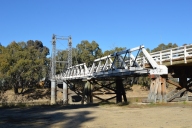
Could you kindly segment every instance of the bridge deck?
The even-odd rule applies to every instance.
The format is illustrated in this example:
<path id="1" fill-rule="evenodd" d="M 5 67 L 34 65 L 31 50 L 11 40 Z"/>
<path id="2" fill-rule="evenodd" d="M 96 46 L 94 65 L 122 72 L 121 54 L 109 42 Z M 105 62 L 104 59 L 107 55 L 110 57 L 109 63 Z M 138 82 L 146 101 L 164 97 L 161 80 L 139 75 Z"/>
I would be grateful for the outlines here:
<path id="1" fill-rule="evenodd" d="M 56 75 L 56 79 L 68 80 L 79 79 L 83 79 L 88 77 L 97 78 L 113 77 L 130 76 L 137 76 L 141 75 L 154 74 L 159 75 L 168 74 L 168 70 L 166 66 L 157 64 L 157 63 L 151 55 L 145 50 L 144 46 L 140 46 L 135 48 L 129 49 L 119 52 L 94 60 L 94 61 L 91 67 L 87 67 L 85 63 L 73 66 L 69 68 L 62 74 Z M 138 51 L 137 56 L 141 51 L 144 59 L 139 58 L 139 57 L 132 54 L 134 51 Z M 143 64 L 147 62 L 152 66 L 147 68 L 143 66 Z"/>
<path id="2" fill-rule="evenodd" d="M 122 82 L 119 78 L 126 76 L 137 76 L 146 75 L 150 74 L 150 75 L 155 77 L 151 79 L 150 92 L 147 100 L 151 100 L 155 103 L 158 99 L 161 103 L 163 101 L 167 102 L 166 89 L 166 80 L 165 76 L 168 77 L 168 73 L 171 73 L 172 76 L 179 78 L 179 86 L 184 89 L 175 94 L 174 97 L 168 97 L 173 98 L 178 95 L 183 95 L 186 93 L 188 84 L 191 87 L 191 81 L 187 81 L 187 78 L 191 78 L 192 74 L 192 45 L 185 45 L 187 46 L 176 47 L 178 48 L 169 49 L 149 54 L 144 48 L 144 46 L 137 47 L 119 52 L 94 60 L 94 61 L 91 67 L 87 67 L 85 63 L 73 66 L 67 69 L 64 73 L 54 76 L 52 76 L 53 87 L 52 91 L 54 88 L 55 80 L 61 82 L 66 83 L 70 81 L 76 81 L 80 83 L 82 80 L 90 77 L 98 80 L 101 79 L 109 79 L 118 78 L 113 80 L 117 81 L 116 82 L 116 89 L 115 93 L 117 94 L 117 101 L 123 93 L 123 86 Z M 138 51 L 137 55 L 142 55 L 140 56 L 134 56 L 133 51 Z M 53 90 L 52 95 L 55 95 Z M 65 96 L 67 98 L 67 92 Z M 120 93 L 117 91 L 120 90 Z M 139 53 L 142 52 L 142 54 Z"/>

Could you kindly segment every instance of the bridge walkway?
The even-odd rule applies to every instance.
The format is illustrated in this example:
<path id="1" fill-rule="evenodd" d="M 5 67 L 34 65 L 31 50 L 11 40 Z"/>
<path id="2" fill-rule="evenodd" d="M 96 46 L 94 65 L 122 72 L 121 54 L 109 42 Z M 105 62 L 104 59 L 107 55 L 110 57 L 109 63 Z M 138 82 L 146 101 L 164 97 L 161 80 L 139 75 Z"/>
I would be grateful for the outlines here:
<path id="1" fill-rule="evenodd" d="M 122 97 L 124 93 L 124 89 L 118 89 L 121 88 L 122 78 L 133 76 L 133 77 L 140 76 L 145 76 L 149 75 L 151 78 L 150 92 L 148 97 L 148 101 L 157 102 L 157 101 L 164 102 L 170 101 L 179 95 L 180 97 L 184 95 L 187 97 L 187 91 L 190 91 L 191 84 L 192 68 L 191 69 L 192 61 L 192 45 L 188 45 L 184 46 L 165 50 L 149 54 L 144 48 L 144 46 L 141 46 L 112 54 L 95 60 L 94 61 L 91 67 L 87 67 L 85 63 L 73 66 L 67 69 L 64 73 L 54 76 L 52 76 L 52 80 L 53 86 L 55 85 L 54 81 L 59 81 L 63 82 L 65 86 L 69 86 L 74 85 L 77 83 L 83 83 L 80 81 L 88 79 L 92 79 L 91 81 L 93 84 L 95 80 L 104 81 L 109 80 L 109 79 L 116 83 L 117 87 L 114 91 L 117 95 L 116 98 L 117 100 L 119 96 L 119 101 L 122 101 Z M 172 95 L 166 93 L 166 82 L 174 85 L 178 85 L 177 90 L 177 94 L 175 90 Z M 171 78 L 179 78 L 179 84 L 172 84 L 175 83 L 169 79 Z M 52 98 L 52 103 L 55 103 L 54 98 Z M 139 51 L 135 54 L 133 54 L 134 51 Z M 65 103 L 67 99 L 65 95 L 64 101 L 65 99 Z M 117 90 L 120 90 L 118 95 Z"/>

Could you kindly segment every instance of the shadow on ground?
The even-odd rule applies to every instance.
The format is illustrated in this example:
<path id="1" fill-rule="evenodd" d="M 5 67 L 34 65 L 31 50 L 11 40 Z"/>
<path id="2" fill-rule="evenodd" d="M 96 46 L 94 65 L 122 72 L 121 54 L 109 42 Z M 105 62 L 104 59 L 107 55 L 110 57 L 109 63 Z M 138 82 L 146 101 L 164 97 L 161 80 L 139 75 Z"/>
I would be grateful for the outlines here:
<path id="1" fill-rule="evenodd" d="M 35 127 L 33 128 L 40 127 L 61 127 L 68 128 L 83 127 L 85 126 L 81 126 L 83 122 L 89 121 L 94 119 L 96 117 L 89 117 L 89 114 L 93 113 L 92 112 L 88 111 L 75 111 L 76 109 L 87 108 L 95 108 L 98 106 L 96 105 L 74 105 L 70 106 L 38 106 L 26 108 L 0 108 L 0 126 L 1 128 L 6 127 L 15 127 L 13 128 L 20 127 L 18 128 L 25 127 Z"/>
<path id="2" fill-rule="evenodd" d="M 32 99 L 35 100 L 45 98 L 49 98 L 50 100 L 51 90 L 49 89 L 45 89 L 47 90 L 41 89 L 29 89 L 25 91 L 24 90 L 23 95 L 27 95 L 27 97 L 30 101 Z"/>

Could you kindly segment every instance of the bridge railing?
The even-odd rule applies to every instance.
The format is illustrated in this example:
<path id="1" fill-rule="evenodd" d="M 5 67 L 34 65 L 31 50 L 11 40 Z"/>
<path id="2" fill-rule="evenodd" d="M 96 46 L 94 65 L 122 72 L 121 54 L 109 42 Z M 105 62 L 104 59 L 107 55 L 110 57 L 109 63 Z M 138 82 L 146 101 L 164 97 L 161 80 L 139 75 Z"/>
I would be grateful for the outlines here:
<path id="1" fill-rule="evenodd" d="M 173 61 L 178 59 L 181 60 L 181 59 L 184 60 L 185 63 L 187 63 L 187 59 L 188 57 L 192 57 L 192 45 L 186 45 L 184 46 L 178 47 L 164 50 L 156 52 L 150 53 L 151 57 L 157 62 L 160 64 L 163 64 L 163 62 L 168 61 L 170 62 L 170 65 L 172 65 Z M 137 62 L 138 63 L 140 64 L 143 63 L 144 60 L 144 63 L 149 63 L 145 60 L 146 59 L 142 57 L 138 57 Z"/>
<path id="2" fill-rule="evenodd" d="M 63 73 L 55 76 L 57 80 L 58 79 L 63 79 L 67 80 L 72 79 L 81 79 L 89 77 L 111 77 L 122 76 L 139 75 L 156 74 L 158 75 L 163 74 L 167 74 L 168 70 L 166 66 L 162 65 L 158 65 L 150 55 L 145 49 L 144 46 L 141 46 L 130 49 L 129 49 L 106 56 L 105 56 L 101 58 L 95 59 L 91 67 L 87 67 L 85 63 L 73 66 L 69 68 Z M 153 66 L 150 68 L 146 68 L 143 66 L 146 60 Z M 138 56 L 141 51 L 143 55 L 143 60 L 139 63 L 138 59 L 139 60 Z M 135 57 L 132 53 L 136 51 L 138 51 L 137 55 Z"/>

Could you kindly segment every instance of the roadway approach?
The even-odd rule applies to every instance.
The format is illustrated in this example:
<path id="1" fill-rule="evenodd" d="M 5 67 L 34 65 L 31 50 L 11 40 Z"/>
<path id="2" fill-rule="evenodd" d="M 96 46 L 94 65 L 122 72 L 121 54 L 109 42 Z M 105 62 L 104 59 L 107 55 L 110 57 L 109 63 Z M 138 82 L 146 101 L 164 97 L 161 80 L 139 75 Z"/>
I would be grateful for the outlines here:
<path id="1" fill-rule="evenodd" d="M 125 93 L 124 85 L 123 81 L 128 77 L 134 77 L 146 76 L 150 77 L 151 81 L 150 86 L 150 90 L 147 98 L 145 102 L 168 102 L 176 100 L 191 100 L 187 93 L 192 91 L 192 45 L 186 45 L 179 47 L 151 53 L 148 53 L 143 45 L 137 47 L 125 50 L 120 52 L 116 52 L 110 55 L 95 59 L 92 65 L 88 66 L 84 63 L 76 65 L 70 67 L 60 74 L 56 74 L 52 73 L 51 80 L 51 104 L 56 104 L 56 90 L 57 84 L 62 83 L 63 85 L 63 103 L 66 104 L 68 103 L 68 96 L 67 92 L 68 88 L 72 88 L 76 93 L 82 97 L 82 104 L 87 103 L 93 103 L 93 97 L 106 102 L 111 99 L 116 98 L 116 103 L 123 102 L 127 102 L 127 99 Z M 116 95 L 113 97 L 107 99 L 103 99 L 93 94 L 94 91 L 97 91 L 102 88 L 109 89 Z M 168 93 L 167 92 L 167 83 L 175 85 L 176 89 Z M 173 78 L 178 78 L 179 83 L 172 81 Z"/>

